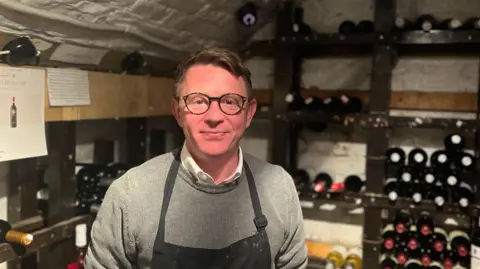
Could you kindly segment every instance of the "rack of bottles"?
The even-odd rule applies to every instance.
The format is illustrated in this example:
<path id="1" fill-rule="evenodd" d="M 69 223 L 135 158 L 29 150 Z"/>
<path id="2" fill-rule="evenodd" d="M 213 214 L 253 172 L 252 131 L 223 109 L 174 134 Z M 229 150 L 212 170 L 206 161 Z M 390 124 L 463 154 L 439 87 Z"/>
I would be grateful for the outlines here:
<path id="1" fill-rule="evenodd" d="M 392 0 L 375 0 L 374 5 L 374 20 L 358 22 L 346 21 L 340 24 L 338 33 L 316 33 L 303 20 L 303 9 L 295 6 L 291 1 L 283 2 L 276 19 L 276 32 L 274 40 L 259 42 L 260 46 L 251 46 L 250 55 L 255 55 L 255 49 L 275 59 L 274 89 L 272 97 L 272 109 L 269 113 L 273 121 L 272 148 L 273 162 L 286 168 L 292 174 L 303 207 L 316 209 L 324 200 L 364 207 L 363 246 L 358 250 L 350 251 L 337 245 L 326 258 L 332 266 L 351 268 L 470 268 L 470 260 L 475 251 L 479 211 L 479 190 L 475 181 L 479 166 L 478 149 L 480 141 L 477 101 L 477 118 L 472 120 L 395 116 L 389 114 L 392 71 L 398 57 L 405 53 L 429 54 L 443 52 L 480 53 L 480 19 L 474 18 L 463 21 L 455 19 L 438 20 L 430 15 L 421 15 L 412 22 L 404 18 L 396 18 L 396 3 Z M 306 171 L 299 170 L 296 166 L 299 132 L 303 127 L 319 133 L 333 124 L 347 126 L 353 125 L 367 128 L 366 181 L 355 175 L 348 175 L 342 183 L 333 183 L 331 175 L 321 172 L 311 179 Z M 301 65 L 304 58 L 333 53 L 357 53 L 370 54 L 373 61 L 368 105 L 352 95 L 330 96 L 321 100 L 318 96 L 305 96 L 301 89 Z M 429 155 L 421 148 L 415 148 L 408 152 L 401 149 L 390 147 L 387 130 L 398 127 L 447 129 L 451 131 L 444 139 L 444 149 L 438 150 Z M 437 215 L 448 216 L 460 219 L 469 224 L 461 228 L 444 227 L 444 219 L 438 222 L 432 221 Z M 473 152 L 465 150 L 465 133 L 473 133 L 475 145 Z M 360 253 L 363 257 L 360 264 L 345 263 Z"/>

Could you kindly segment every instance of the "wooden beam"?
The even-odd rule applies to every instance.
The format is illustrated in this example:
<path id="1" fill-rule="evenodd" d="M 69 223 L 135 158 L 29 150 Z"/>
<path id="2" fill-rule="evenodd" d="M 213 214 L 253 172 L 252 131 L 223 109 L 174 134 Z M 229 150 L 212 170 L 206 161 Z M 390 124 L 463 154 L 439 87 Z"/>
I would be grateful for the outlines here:
<path id="1" fill-rule="evenodd" d="M 420 110 L 431 111 L 473 112 L 476 111 L 477 93 L 457 92 L 429 92 L 407 91 L 395 91 L 391 93 L 390 105 L 390 109 Z M 369 91 L 359 90 L 329 90 L 307 89 L 302 91 L 302 95 L 305 97 L 312 96 L 317 96 L 321 98 L 325 98 L 333 95 L 338 96 L 341 94 L 345 94 L 349 96 L 354 96 L 360 98 L 364 103 L 368 104 L 369 100 Z M 254 95 L 260 105 L 268 105 L 272 103 L 271 95 L 272 91 L 267 89 L 258 89 L 254 91 Z"/>

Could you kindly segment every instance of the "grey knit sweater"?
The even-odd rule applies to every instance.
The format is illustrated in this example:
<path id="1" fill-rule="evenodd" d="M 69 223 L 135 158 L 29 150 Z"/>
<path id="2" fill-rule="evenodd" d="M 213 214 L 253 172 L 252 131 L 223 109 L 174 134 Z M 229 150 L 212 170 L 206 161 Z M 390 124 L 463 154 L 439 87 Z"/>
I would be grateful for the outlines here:
<path id="1" fill-rule="evenodd" d="M 150 268 L 152 253 L 159 222 L 164 185 L 168 171 L 173 160 L 173 153 L 168 153 L 152 159 L 130 170 L 110 186 L 92 228 L 91 239 L 86 258 L 86 269 L 145 269 Z M 181 165 L 167 213 L 165 228 L 165 241 L 179 246 L 213 249 L 226 247 L 237 241 L 250 236 L 256 232 L 253 220 L 254 214 L 245 173 L 234 183 L 229 185 L 219 185 L 199 183 Z M 303 224 L 303 218 L 296 190 L 289 174 L 279 166 L 270 164 L 247 154 L 243 156 L 253 173 L 262 209 L 269 222 L 266 228 L 272 253 L 272 268 L 294 269 L 307 268 L 307 252 Z"/>

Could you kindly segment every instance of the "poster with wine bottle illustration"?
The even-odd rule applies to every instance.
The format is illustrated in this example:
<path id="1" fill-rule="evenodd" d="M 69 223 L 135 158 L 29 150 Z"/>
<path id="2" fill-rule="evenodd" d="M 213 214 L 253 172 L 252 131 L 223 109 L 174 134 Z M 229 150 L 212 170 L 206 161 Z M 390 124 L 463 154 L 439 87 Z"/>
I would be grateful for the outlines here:
<path id="1" fill-rule="evenodd" d="M 7 66 L 0 66 L 0 162 L 47 155 L 44 113 L 45 91 L 45 71 L 36 69 L 11 67 Z"/>

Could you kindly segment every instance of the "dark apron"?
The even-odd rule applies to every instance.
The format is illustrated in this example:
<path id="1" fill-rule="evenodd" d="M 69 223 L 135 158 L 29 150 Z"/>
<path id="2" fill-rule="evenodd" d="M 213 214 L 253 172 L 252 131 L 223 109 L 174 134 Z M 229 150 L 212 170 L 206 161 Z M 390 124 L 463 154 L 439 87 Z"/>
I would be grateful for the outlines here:
<path id="1" fill-rule="evenodd" d="M 267 219 L 262 211 L 257 191 L 252 173 L 246 162 L 244 161 L 245 170 L 255 217 L 253 220 L 258 232 L 251 236 L 236 242 L 226 248 L 218 249 L 204 249 L 179 246 L 164 242 L 165 234 L 165 218 L 174 187 L 180 165 L 179 154 L 174 153 L 175 157 L 168 174 L 165 185 L 163 201 L 158 230 L 154 245 L 151 265 L 151 269 L 271 269 L 271 259 L 270 246 L 265 228 L 268 223 Z"/>

